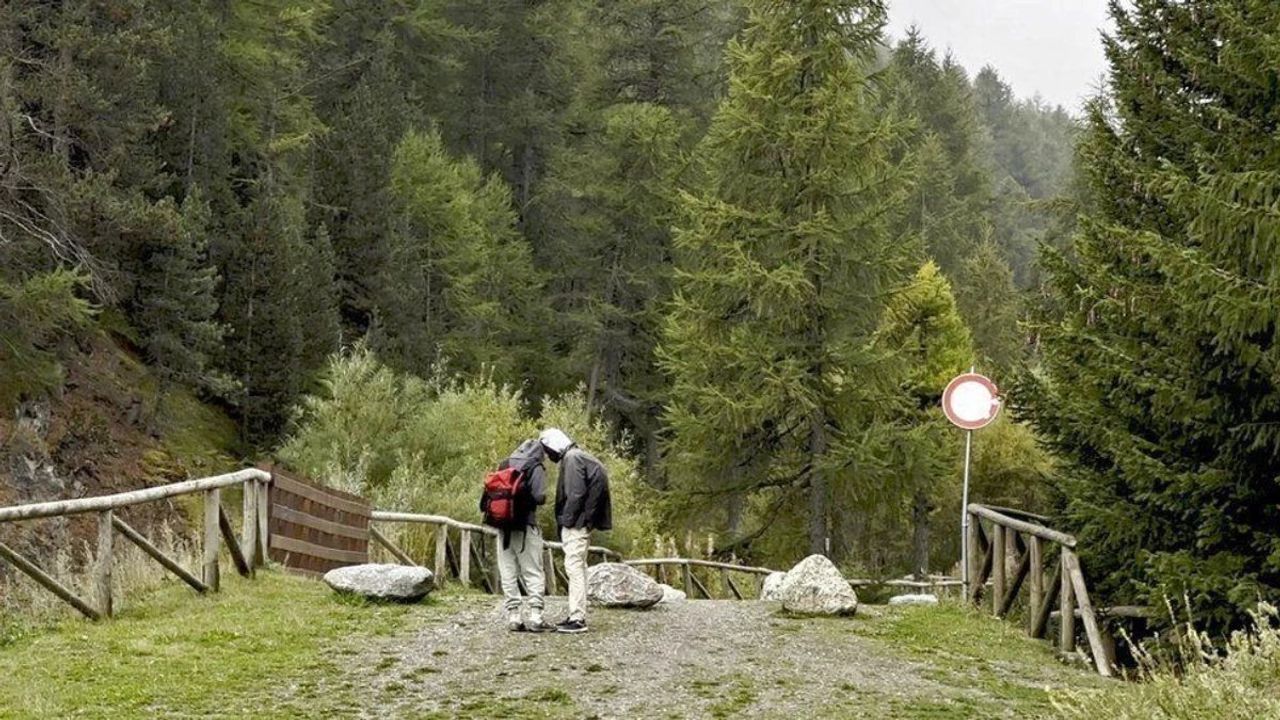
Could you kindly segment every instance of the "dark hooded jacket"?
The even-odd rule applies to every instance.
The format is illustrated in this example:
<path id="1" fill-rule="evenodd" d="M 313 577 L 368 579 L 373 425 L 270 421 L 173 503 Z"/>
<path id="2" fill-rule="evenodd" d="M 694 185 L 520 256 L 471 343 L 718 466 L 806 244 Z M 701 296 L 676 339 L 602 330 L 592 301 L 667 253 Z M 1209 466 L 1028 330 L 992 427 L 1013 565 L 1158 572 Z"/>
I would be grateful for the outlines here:
<path id="1" fill-rule="evenodd" d="M 540 442 L 536 439 L 525 440 L 511 455 L 499 465 L 499 469 L 513 467 L 522 472 L 525 478 L 523 496 L 517 499 L 517 510 L 525 514 L 524 526 L 536 526 L 536 508 L 546 503 L 546 478 L 543 463 L 545 452 Z"/>
<path id="2" fill-rule="evenodd" d="M 604 531 L 612 528 L 611 503 L 607 473 L 601 462 L 593 456 L 575 446 L 571 446 L 559 461 L 560 468 L 555 505 L 557 523 L 560 528 L 585 528 Z"/>

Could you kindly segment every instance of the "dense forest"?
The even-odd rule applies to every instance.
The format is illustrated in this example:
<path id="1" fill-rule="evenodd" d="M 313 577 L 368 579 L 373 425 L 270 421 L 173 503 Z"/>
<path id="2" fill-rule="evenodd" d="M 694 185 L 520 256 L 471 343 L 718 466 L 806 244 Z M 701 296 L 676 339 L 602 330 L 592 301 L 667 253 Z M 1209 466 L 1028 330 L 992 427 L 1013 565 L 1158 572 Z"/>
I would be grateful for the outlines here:
<path id="1" fill-rule="evenodd" d="M 1052 512 L 1087 539 L 1085 561 L 1116 598 L 1188 592 L 1233 618 L 1280 570 L 1266 529 L 1275 525 L 1275 257 L 1271 241 L 1276 74 L 1272 66 L 1280 12 L 1261 2 L 1143 2 L 1133 11 L 1114 5 L 1110 88 L 1082 117 L 1015 95 L 993 67 L 972 76 L 918 31 L 890 39 L 880 0 L 328 0 L 71 0 L 4 4 L 0 17 L 0 401 L 8 407 L 57 391 L 77 337 L 106 329 L 137 352 L 161 381 L 138 423 L 162 411 L 168 388 L 186 387 L 236 418 L 245 457 L 269 451 L 321 478 L 403 505 L 468 513 L 479 473 L 542 421 L 573 429 L 611 465 L 626 515 L 614 542 L 780 561 L 814 550 L 871 575 L 948 569 L 956 561 L 961 437 L 937 409 L 945 381 L 973 364 L 1010 388 L 1016 410 L 980 436 L 974 465 L 977 497 Z"/>

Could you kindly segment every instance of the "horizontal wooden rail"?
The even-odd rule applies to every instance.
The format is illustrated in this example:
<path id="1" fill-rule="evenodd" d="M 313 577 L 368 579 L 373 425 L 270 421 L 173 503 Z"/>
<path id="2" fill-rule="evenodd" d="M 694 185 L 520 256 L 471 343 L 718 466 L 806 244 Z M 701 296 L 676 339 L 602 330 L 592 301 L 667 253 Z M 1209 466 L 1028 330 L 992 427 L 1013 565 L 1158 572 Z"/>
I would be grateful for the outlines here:
<path id="1" fill-rule="evenodd" d="M 627 560 L 624 564 L 636 566 L 671 565 L 681 566 L 686 565 L 735 571 L 754 574 L 768 575 L 777 571 L 768 568 L 738 565 L 727 563 L 691 558 L 661 558 L 657 559 L 645 559 Z"/>
<path id="2" fill-rule="evenodd" d="M 237 472 L 108 495 L 37 503 L 0 508 L 0 523 L 91 513 L 98 513 L 96 556 L 91 568 L 94 592 L 98 607 L 91 607 L 34 564 L 0 543 L 0 558 L 7 561 L 86 616 L 94 620 L 112 617 L 114 601 L 112 596 L 115 534 L 120 534 L 200 593 L 219 591 L 219 557 L 224 541 L 240 574 L 252 577 L 254 568 L 265 554 L 258 533 L 266 528 L 268 507 L 264 491 L 272 481 L 272 474 L 257 468 L 248 468 Z M 203 496 L 203 518 L 201 579 L 183 568 L 115 514 L 116 509 L 197 493 Z M 220 502 L 220 489 L 243 485 L 242 508 L 244 543 L 239 540 Z"/>
<path id="3" fill-rule="evenodd" d="M 254 468 L 250 468 L 233 473 L 109 495 L 15 506 L 0 508 L 0 522 L 35 519 L 103 511 L 204 491 L 239 485 L 252 480 L 271 481 L 270 473 Z"/>
<path id="4" fill-rule="evenodd" d="M 488 526 L 458 521 L 446 516 L 374 510 L 371 515 L 372 521 L 436 525 L 449 527 L 460 531 L 480 533 L 495 538 L 499 536 L 498 530 Z M 597 553 L 606 558 L 621 560 L 622 556 L 617 552 L 608 548 L 597 546 L 589 546 L 588 553 Z M 545 546 L 555 549 L 563 549 L 562 543 L 554 541 L 545 541 Z"/>
<path id="5" fill-rule="evenodd" d="M 991 521 L 1000 526 L 1055 542 L 1070 548 L 1075 548 L 1077 541 L 1073 536 L 1041 525 L 1021 520 L 1010 516 L 983 505 L 975 504 L 969 504 L 970 513 Z"/>

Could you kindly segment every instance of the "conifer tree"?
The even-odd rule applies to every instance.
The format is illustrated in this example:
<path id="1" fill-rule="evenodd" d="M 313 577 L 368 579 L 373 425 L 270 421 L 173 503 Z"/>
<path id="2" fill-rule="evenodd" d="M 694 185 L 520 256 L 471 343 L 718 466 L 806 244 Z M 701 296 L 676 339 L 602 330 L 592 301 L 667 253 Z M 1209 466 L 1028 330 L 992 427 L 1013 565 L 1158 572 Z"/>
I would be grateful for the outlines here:
<path id="1" fill-rule="evenodd" d="M 957 310 L 950 284 L 933 262 L 927 262 L 917 273 L 910 284 L 894 295 L 885 311 L 876 341 L 899 361 L 903 369 L 901 389 L 910 401 L 903 409 L 898 443 L 901 472 L 896 487 L 909 510 L 909 521 L 913 529 L 911 570 L 920 578 L 927 574 L 930 555 L 931 516 L 937 508 L 942 486 L 955 480 L 955 473 L 948 471 L 954 462 L 954 434 L 942 414 L 940 403 L 942 392 L 948 382 L 973 362 L 973 350 L 969 331 Z M 908 520 L 900 515 L 893 520 Z"/>
<path id="2" fill-rule="evenodd" d="M 873 379 L 859 372 L 870 364 L 866 343 L 878 323 L 885 287 L 900 278 L 903 249 L 889 234 L 887 224 L 901 202 L 889 156 L 897 128 L 890 122 L 876 117 L 865 71 L 881 35 L 886 10 L 878 0 L 751 0 L 747 28 L 726 52 L 731 88 L 700 147 L 705 179 L 682 199 L 676 233 L 677 267 L 676 294 L 665 327 L 662 356 L 673 381 L 668 416 L 674 435 L 673 452 L 685 480 L 713 478 L 713 491 L 737 494 L 778 487 L 784 501 L 803 496 L 807 549 L 826 553 L 830 539 L 832 485 L 847 474 L 838 472 L 867 445 L 859 409 Z"/>
<path id="3" fill-rule="evenodd" d="M 160 377 L 159 394 L 161 402 L 169 386 L 176 383 L 225 395 L 234 385 L 217 370 L 215 363 L 222 341 L 224 329 L 215 319 L 217 308 L 217 271 L 209 262 L 206 235 L 210 221 L 208 205 L 197 188 L 185 200 L 180 212 L 163 213 L 171 217 L 168 229 L 148 250 L 140 274 L 137 310 L 133 313 L 140 330 L 145 355 Z M 163 216 L 157 219 L 163 223 L 167 218 Z"/>
<path id="4" fill-rule="evenodd" d="M 437 133 L 410 133 L 400 144 L 393 163 L 392 189 L 400 211 L 388 261 L 382 277 L 372 345 L 399 367 L 425 374 L 442 358 L 452 370 L 473 374 L 487 369 L 504 381 L 517 381 L 536 352 L 535 336 L 540 328 L 532 321 L 539 309 L 531 302 L 542 281 L 525 242 L 516 229 L 510 191 L 496 175 L 485 176 L 470 158 L 455 159 L 445 149 Z"/>
<path id="5" fill-rule="evenodd" d="M 1280 561 L 1275 532 L 1280 516 L 1280 394 L 1277 390 L 1280 262 L 1273 198 L 1280 196 L 1279 145 L 1273 129 L 1278 121 L 1276 53 L 1280 51 L 1280 5 L 1262 0 L 1148 1 L 1110 4 L 1117 30 L 1105 43 L 1112 73 L 1109 94 L 1092 105 L 1082 152 L 1090 209 L 1073 247 L 1077 263 L 1055 258 L 1049 272 L 1055 294 L 1040 327 L 1044 366 L 1029 385 L 1031 418 L 1068 463 L 1062 474 L 1066 520 L 1079 539 L 1084 566 L 1108 601 L 1163 605 L 1163 598 L 1190 599 L 1197 622 L 1219 631 L 1245 619 L 1245 611 L 1280 587 Z"/>

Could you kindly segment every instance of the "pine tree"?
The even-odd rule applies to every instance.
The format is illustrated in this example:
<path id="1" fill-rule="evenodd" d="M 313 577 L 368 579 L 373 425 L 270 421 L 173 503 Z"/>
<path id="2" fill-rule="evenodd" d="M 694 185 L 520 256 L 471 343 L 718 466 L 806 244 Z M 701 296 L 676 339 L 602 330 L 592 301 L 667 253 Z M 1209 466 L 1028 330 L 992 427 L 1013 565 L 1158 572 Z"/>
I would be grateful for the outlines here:
<path id="1" fill-rule="evenodd" d="M 1044 366 L 1029 385 L 1031 418 L 1068 463 L 1064 470 L 1065 518 L 1079 539 L 1084 567 L 1108 601 L 1162 605 L 1164 597 L 1190 599 L 1197 622 L 1219 631 L 1241 621 L 1257 600 L 1280 589 L 1280 557 L 1274 532 L 1280 519 L 1280 394 L 1277 390 L 1280 267 L 1273 199 L 1280 195 L 1277 74 L 1273 58 L 1280 49 L 1280 5 L 1260 0 L 1144 1 L 1132 7 L 1112 2 L 1117 31 L 1105 43 L 1111 68 L 1110 94 L 1090 108 L 1082 154 L 1091 210 L 1074 242 L 1075 265 L 1057 257 L 1049 267 L 1054 295 L 1040 326 Z"/>
<path id="2" fill-rule="evenodd" d="M 746 30 L 727 50 L 731 89 L 701 145 L 705 180 L 682 199 L 676 237 L 678 254 L 676 294 L 665 327 L 662 356 L 673 381 L 668 416 L 674 434 L 673 451 L 684 478 L 714 479 L 713 491 L 740 494 L 769 487 L 780 488 L 784 502 L 802 492 L 807 499 L 807 547 L 814 552 L 827 552 L 833 484 L 866 443 L 858 411 L 871 379 L 858 373 L 870 364 L 864 344 L 877 325 L 884 288 L 899 277 L 903 250 L 889 235 L 886 221 L 901 202 L 889 157 L 896 130 L 891 122 L 875 118 L 866 69 L 880 35 L 886 11 L 880 1 L 752 0 Z"/>
<path id="3" fill-rule="evenodd" d="M 911 283 L 893 296 L 885 312 L 875 341 L 896 358 L 905 369 L 901 389 L 911 402 L 902 411 L 901 434 L 898 439 L 901 474 L 896 488 L 906 500 L 913 533 L 911 569 L 919 578 L 927 575 L 930 556 L 930 535 L 931 515 L 938 506 L 941 485 L 956 478 L 950 470 L 955 458 L 955 436 L 942 414 L 940 406 L 942 391 L 951 379 L 968 368 L 973 361 L 973 350 L 969 331 L 958 312 L 950 284 L 934 263 L 930 262 L 922 266 Z"/>

